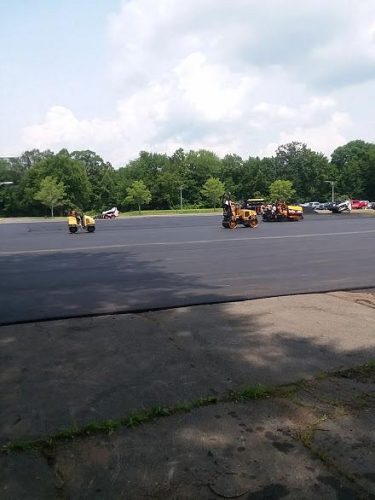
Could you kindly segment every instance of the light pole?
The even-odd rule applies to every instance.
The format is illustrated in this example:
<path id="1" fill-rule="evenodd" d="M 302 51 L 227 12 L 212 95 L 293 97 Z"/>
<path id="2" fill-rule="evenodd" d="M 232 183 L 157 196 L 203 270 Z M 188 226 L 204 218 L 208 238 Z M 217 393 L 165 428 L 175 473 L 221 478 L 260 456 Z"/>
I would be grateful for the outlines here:
<path id="1" fill-rule="evenodd" d="M 181 186 L 179 187 L 180 195 L 180 208 L 182 211 L 183 207 L 183 199 L 182 194 L 183 186 Z"/>
<path id="2" fill-rule="evenodd" d="M 332 203 L 334 203 L 334 191 L 335 181 L 329 180 L 323 182 L 327 183 L 331 185 L 331 193 Z"/>

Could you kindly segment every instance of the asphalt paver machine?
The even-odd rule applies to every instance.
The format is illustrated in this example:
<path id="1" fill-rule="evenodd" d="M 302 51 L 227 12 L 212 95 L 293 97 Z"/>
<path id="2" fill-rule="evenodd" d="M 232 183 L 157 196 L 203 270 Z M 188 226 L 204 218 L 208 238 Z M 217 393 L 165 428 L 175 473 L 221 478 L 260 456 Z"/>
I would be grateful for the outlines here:
<path id="1" fill-rule="evenodd" d="M 263 215 L 263 220 L 267 222 L 297 221 L 303 219 L 303 208 L 298 205 L 289 205 L 284 202 L 279 201 L 272 204 L 266 206 Z"/>

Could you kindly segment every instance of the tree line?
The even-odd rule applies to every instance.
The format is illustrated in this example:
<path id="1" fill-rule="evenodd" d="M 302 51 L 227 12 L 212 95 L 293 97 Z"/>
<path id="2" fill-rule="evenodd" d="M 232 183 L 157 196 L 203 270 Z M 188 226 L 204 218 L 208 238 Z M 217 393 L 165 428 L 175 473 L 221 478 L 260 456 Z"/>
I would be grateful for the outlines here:
<path id="1" fill-rule="evenodd" d="M 375 144 L 359 140 L 355 140 L 337 148 L 329 159 L 324 155 L 308 148 L 306 144 L 294 142 L 279 146 L 273 157 L 251 157 L 244 159 L 235 154 L 228 154 L 222 158 L 207 150 L 191 151 L 177 150 L 171 155 L 141 151 L 137 158 L 123 167 L 116 169 L 94 152 L 89 150 L 68 152 L 65 148 L 57 153 L 36 150 L 26 151 L 20 157 L 0 160 L 0 182 L 10 181 L 14 184 L 10 186 L 0 186 L 0 210 L 3 215 L 45 215 L 50 210 L 63 214 L 69 207 L 81 210 L 100 211 L 115 206 L 124 211 L 145 206 L 151 209 L 179 209 L 182 200 L 184 208 L 212 207 L 218 203 L 218 198 L 224 190 L 231 192 L 235 199 L 258 197 L 270 198 L 271 185 L 276 181 L 290 181 L 294 198 L 287 201 L 298 202 L 315 200 L 324 201 L 329 199 L 331 187 L 326 181 L 334 181 L 337 198 L 355 198 L 375 200 Z"/>

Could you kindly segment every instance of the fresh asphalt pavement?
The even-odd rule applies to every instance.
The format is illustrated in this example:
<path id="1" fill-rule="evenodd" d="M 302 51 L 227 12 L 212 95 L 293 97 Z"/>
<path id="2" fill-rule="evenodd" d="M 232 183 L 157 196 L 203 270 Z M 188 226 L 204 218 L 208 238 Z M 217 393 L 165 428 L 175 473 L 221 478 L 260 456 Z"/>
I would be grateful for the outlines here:
<path id="1" fill-rule="evenodd" d="M 375 286 L 374 244 L 375 238 L 375 218 L 342 215 L 328 216 L 311 214 L 299 223 L 260 223 L 256 230 L 240 227 L 233 231 L 222 228 L 220 216 L 183 216 L 131 218 L 97 222 L 96 233 L 68 234 L 66 222 L 0 223 L 0 324 L 26 321 L 122 311 L 134 311 L 290 294 Z"/>

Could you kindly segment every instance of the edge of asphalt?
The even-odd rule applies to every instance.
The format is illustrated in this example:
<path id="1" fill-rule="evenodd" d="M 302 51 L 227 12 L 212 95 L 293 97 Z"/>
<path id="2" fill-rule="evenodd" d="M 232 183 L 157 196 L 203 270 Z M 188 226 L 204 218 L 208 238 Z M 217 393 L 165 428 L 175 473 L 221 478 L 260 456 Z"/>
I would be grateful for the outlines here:
<path id="1" fill-rule="evenodd" d="M 222 215 L 220 211 L 216 212 L 208 213 L 182 213 L 160 214 L 129 215 L 119 216 L 118 220 L 125 220 L 141 218 L 169 217 L 199 216 L 218 216 Z M 66 217 L 57 217 L 53 219 L 47 217 L 45 218 L 41 217 L 31 218 L 26 217 L 24 218 L 0 218 L 0 223 L 14 224 L 21 223 L 49 223 L 66 222 Z M 106 221 L 110 223 L 114 221 Z"/>
<path id="2" fill-rule="evenodd" d="M 348 287 L 299 292 L 295 293 L 275 294 L 266 295 L 258 297 L 233 297 L 216 300 L 200 302 L 190 302 L 168 306 L 144 307 L 124 309 L 120 309 L 113 311 L 107 311 L 77 314 L 71 314 L 55 316 L 4 322 L 0 322 L 0 328 L 4 327 L 22 325 L 34 323 L 46 323 L 56 321 L 60 321 L 77 319 L 94 318 L 140 314 L 150 312 L 167 311 L 184 308 L 199 306 L 219 305 L 223 304 L 236 303 L 281 297 L 292 297 L 310 295 L 326 294 L 338 292 L 368 292 L 375 291 L 375 286 L 360 287 Z"/>
<path id="3" fill-rule="evenodd" d="M 142 218 L 169 217 L 184 217 L 197 216 L 199 217 L 212 216 L 216 217 L 222 215 L 220 209 L 216 212 L 202 213 L 190 213 L 150 214 L 120 215 L 118 220 L 128 220 Z M 27 217 L 23 218 L 13 217 L 8 218 L 4 217 L 0 219 L 0 223 L 12 224 L 23 223 L 43 223 L 49 222 L 54 223 L 66 221 L 66 217 L 57 217 L 53 219 L 49 217 Z M 366 210 L 355 210 L 349 213 L 338 214 L 344 216 L 364 216 L 375 217 L 375 209 L 370 209 Z M 332 212 L 325 210 L 305 210 L 305 214 L 328 215 L 333 215 Z M 113 222 L 112 220 L 107 222 Z"/>

